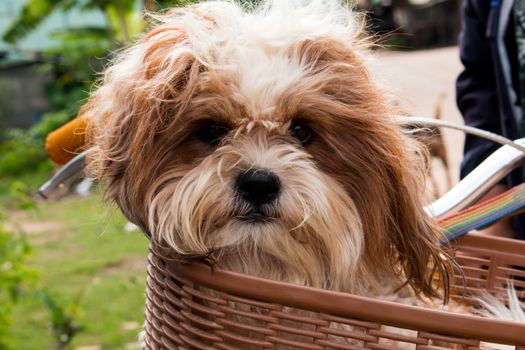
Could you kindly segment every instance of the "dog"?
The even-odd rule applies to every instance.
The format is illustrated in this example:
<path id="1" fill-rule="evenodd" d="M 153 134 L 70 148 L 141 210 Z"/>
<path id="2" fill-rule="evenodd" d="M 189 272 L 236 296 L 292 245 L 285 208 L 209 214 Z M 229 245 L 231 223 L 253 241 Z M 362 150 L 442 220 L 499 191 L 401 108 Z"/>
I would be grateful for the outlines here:
<path id="1" fill-rule="evenodd" d="M 224 269 L 270 279 L 355 294 L 428 305 L 447 300 L 454 262 L 440 245 L 440 230 L 424 211 L 425 195 L 426 152 L 419 141 L 408 135 L 394 116 L 400 114 L 393 97 L 375 75 L 370 49 L 374 44 L 364 34 L 364 17 L 335 1 L 266 1 L 250 12 L 233 2 L 209 1 L 154 16 L 156 23 L 138 42 L 119 54 L 80 113 L 91 121 L 91 154 L 88 166 L 93 177 L 108 184 L 107 197 L 116 203 L 128 219 L 140 227 L 155 242 L 166 244 L 181 260 L 205 259 Z"/>

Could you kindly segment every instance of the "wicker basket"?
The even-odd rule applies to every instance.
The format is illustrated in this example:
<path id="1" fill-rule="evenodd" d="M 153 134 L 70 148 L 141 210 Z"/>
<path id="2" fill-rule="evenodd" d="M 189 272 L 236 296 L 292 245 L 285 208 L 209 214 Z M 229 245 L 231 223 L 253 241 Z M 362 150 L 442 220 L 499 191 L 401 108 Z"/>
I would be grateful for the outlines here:
<path id="1" fill-rule="evenodd" d="M 525 350 L 525 324 L 492 320 L 485 318 L 426 309 L 363 297 L 272 281 L 214 269 L 202 264 L 185 265 L 162 258 L 152 250 L 149 257 L 146 315 L 146 349 L 309 349 L 313 350 L 336 349 L 438 349 L 443 348 L 478 349 L 481 342 L 511 345 L 520 350 Z M 461 278 L 456 279 L 455 297 L 459 298 L 460 291 L 468 301 L 468 295 L 484 289 L 494 292 L 504 289 L 508 279 L 512 279 L 517 290 L 525 289 L 525 242 L 469 235 L 455 242 L 457 260 L 465 269 L 467 288 Z"/>

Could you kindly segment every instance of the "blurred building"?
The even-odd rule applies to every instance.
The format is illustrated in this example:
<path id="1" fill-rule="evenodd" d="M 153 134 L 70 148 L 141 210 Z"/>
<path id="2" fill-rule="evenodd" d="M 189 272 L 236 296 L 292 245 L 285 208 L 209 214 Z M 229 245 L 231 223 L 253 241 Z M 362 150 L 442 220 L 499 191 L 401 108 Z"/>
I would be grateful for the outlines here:
<path id="1" fill-rule="evenodd" d="M 44 74 L 39 72 L 38 65 L 41 61 L 36 55 L 20 54 L 5 51 L 0 53 L 0 128 L 5 127 L 12 127 L 23 128 L 28 127 L 40 119 L 42 115 L 50 109 L 48 101 L 44 93 L 44 89 L 47 83 L 54 79 L 50 73 Z"/>
<path id="2" fill-rule="evenodd" d="M 372 30 L 388 36 L 387 43 L 392 44 L 394 48 L 407 49 L 416 49 L 456 45 L 460 28 L 460 12 L 461 0 L 357 0 L 359 6 L 369 12 Z"/>

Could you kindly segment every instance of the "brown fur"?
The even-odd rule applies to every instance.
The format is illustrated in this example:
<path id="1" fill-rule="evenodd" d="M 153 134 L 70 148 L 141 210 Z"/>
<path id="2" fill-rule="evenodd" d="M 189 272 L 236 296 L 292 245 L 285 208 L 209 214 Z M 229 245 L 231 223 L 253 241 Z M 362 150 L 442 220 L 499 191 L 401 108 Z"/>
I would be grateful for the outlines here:
<path id="1" fill-rule="evenodd" d="M 264 108 L 266 101 L 254 101 L 244 89 L 242 77 L 219 61 L 221 52 L 228 50 L 220 43 L 198 60 L 189 48 L 193 45 L 182 23 L 167 21 L 153 29 L 123 55 L 107 72 L 105 81 L 92 96 L 81 112 L 92 117 L 97 128 L 90 168 L 95 177 L 108 183 L 108 197 L 117 203 L 125 215 L 156 240 L 168 243 L 181 258 L 212 257 L 219 266 L 264 277 L 348 292 L 380 296 L 395 292 L 410 296 L 413 292 L 430 297 L 448 297 L 450 261 L 439 245 L 440 231 L 423 210 L 425 154 L 418 143 L 405 135 L 392 116 L 399 113 L 389 102 L 388 95 L 371 76 L 366 64 L 366 42 L 357 34 L 350 41 L 328 36 L 300 40 L 287 47 L 285 54 L 269 45 L 264 51 L 266 57 L 300 61 L 305 70 L 303 76 L 272 95 L 270 109 Z M 238 173 L 252 167 L 272 168 L 284 183 L 279 204 L 265 208 L 270 223 L 242 224 L 237 219 L 248 211 L 235 195 L 232 183 Z M 219 121 L 231 130 L 216 147 L 205 144 L 196 137 L 198 126 L 210 120 Z M 289 132 L 290 122 L 300 120 L 315 132 L 310 143 L 302 147 Z M 191 11 L 207 30 L 221 31 L 220 22 L 204 11 Z M 432 283 L 437 271 L 442 284 Z M 173 59 L 176 49 L 182 51 Z"/>

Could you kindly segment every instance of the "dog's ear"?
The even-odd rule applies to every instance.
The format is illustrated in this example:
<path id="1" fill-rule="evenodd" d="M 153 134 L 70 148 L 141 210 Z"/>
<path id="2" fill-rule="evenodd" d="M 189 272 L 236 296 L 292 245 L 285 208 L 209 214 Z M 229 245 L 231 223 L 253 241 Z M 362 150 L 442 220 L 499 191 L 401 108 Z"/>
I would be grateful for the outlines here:
<path id="1" fill-rule="evenodd" d="M 116 202 L 129 219 L 144 229 L 148 220 L 145 196 L 161 170 L 160 164 L 174 154 L 157 145 L 169 143 L 158 140 L 169 135 L 173 143 L 184 138 L 178 134 L 183 128 L 177 126 L 197 88 L 201 66 L 189 48 L 187 36 L 178 23 L 162 22 L 132 46 L 119 54 L 113 63 L 105 72 L 103 81 L 91 95 L 88 101 L 81 109 L 82 116 L 88 119 L 93 131 L 89 141 L 93 149 L 88 164 L 88 171 L 91 176 L 108 184 L 108 197 Z"/>
<path id="2" fill-rule="evenodd" d="M 424 211 L 424 188 L 426 169 L 426 152 L 422 152 L 420 145 L 413 140 L 406 139 L 398 141 L 397 148 L 390 145 L 391 156 L 385 164 L 385 172 L 379 189 L 383 194 L 384 208 L 378 208 L 384 213 L 375 213 L 383 216 L 378 220 L 372 218 L 376 231 L 367 232 L 371 235 L 372 240 L 368 239 L 367 246 L 372 260 L 382 256 L 383 263 L 390 264 L 393 273 L 400 277 L 402 284 L 409 284 L 416 293 L 431 297 L 443 297 L 445 302 L 448 300 L 450 281 L 453 271 L 452 261 L 441 247 L 440 240 L 443 236 L 438 226 Z"/>
<path id="3" fill-rule="evenodd" d="M 400 270 L 401 275 L 406 279 L 405 283 L 411 285 L 416 292 L 420 292 L 426 296 L 441 297 L 447 302 L 449 295 L 450 281 L 453 271 L 452 261 L 446 252 L 440 245 L 440 240 L 443 236 L 439 228 L 433 220 L 427 216 L 423 209 L 423 204 L 418 198 L 414 198 L 413 188 L 409 185 L 399 183 L 397 188 L 398 192 L 396 198 L 391 200 L 392 225 L 384 237 L 390 246 L 390 258 Z"/>
<path id="4" fill-rule="evenodd" d="M 380 116 L 393 114 L 388 107 L 382 111 L 365 111 L 352 118 L 351 114 L 360 106 L 353 106 L 341 113 L 344 117 L 319 119 L 316 130 L 319 136 L 309 149 L 323 171 L 339 180 L 355 204 L 361 221 L 364 238 L 363 257 L 365 265 L 374 281 L 397 280 L 400 286 L 408 284 L 418 293 L 428 296 L 448 296 L 449 278 L 452 272 L 451 261 L 440 247 L 441 232 L 424 210 L 426 163 L 426 155 L 420 143 L 403 134 L 401 128 L 392 124 L 391 120 Z M 437 275 L 441 279 L 441 283 L 433 283 Z M 444 293 L 437 290 L 438 285 L 444 287 Z M 374 90 L 367 91 L 367 96 L 373 96 Z M 369 99 L 375 101 L 380 100 L 380 96 Z M 362 103 L 363 109 L 371 103 Z M 366 120 L 361 115 L 369 115 Z"/>
<path id="5" fill-rule="evenodd" d="M 449 279 L 452 270 L 450 261 L 439 245 L 440 231 L 424 211 L 425 188 L 428 156 L 419 142 L 404 134 L 400 126 L 393 122 L 391 116 L 403 114 L 400 108 L 392 103 L 394 97 L 379 86 L 367 69 L 364 60 L 344 43 L 329 41 L 305 42 L 303 50 L 305 55 L 316 59 L 313 71 L 324 80 L 319 84 L 321 92 L 310 99 L 303 118 L 311 118 L 318 138 L 307 148 L 318 162 L 321 169 L 339 181 L 355 204 L 360 216 L 364 238 L 363 258 L 368 271 L 375 275 L 370 280 L 399 279 L 400 285 L 409 284 L 417 292 L 429 296 L 438 296 L 437 286 L 443 286 L 445 296 L 448 297 Z M 434 283 L 435 275 L 442 279 L 441 283 Z"/>

